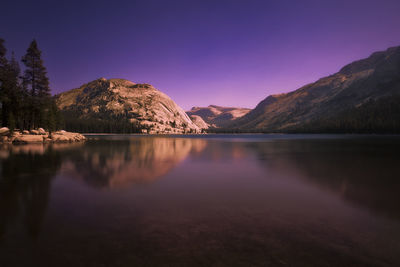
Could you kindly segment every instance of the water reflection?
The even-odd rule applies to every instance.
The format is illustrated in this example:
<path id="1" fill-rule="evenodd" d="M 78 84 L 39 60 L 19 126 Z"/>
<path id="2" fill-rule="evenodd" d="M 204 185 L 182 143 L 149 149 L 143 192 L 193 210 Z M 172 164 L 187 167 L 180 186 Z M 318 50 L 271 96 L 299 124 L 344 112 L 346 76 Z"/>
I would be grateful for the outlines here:
<path id="1" fill-rule="evenodd" d="M 139 137 L 119 140 L 93 140 L 86 143 L 84 149 L 72 151 L 66 157 L 64 161 L 65 169 L 69 170 L 68 175 L 73 178 L 83 180 L 89 185 L 96 187 L 109 187 L 122 186 L 132 183 L 148 183 L 167 173 L 183 160 L 191 153 L 198 153 L 205 147 L 206 142 L 200 139 L 166 138 L 161 137 L 157 138 Z"/>
<path id="2" fill-rule="evenodd" d="M 34 240 L 38 237 L 46 210 L 48 203 L 52 179 L 59 169 L 61 165 L 61 155 L 50 146 L 36 145 L 29 145 L 25 146 L 10 146 L 2 149 L 0 155 L 1 165 L 0 174 L 0 242 L 8 229 L 17 226 L 22 221 L 25 226 L 25 230 Z"/>
<path id="3" fill-rule="evenodd" d="M 361 266 L 370 265 L 395 266 L 400 263 L 398 238 L 400 234 L 400 182 L 398 178 L 400 171 L 399 138 L 380 137 L 374 138 L 301 138 L 237 137 L 114 137 L 108 136 L 77 144 L 11 146 L 0 148 L 0 265 L 5 262 L 16 267 L 21 262 L 26 265 L 45 259 L 54 266 L 86 265 L 90 266 L 111 265 L 117 261 L 123 266 L 162 265 L 166 262 L 176 266 L 207 265 L 217 262 L 222 266 L 232 266 L 239 262 L 243 265 L 279 265 L 308 266 L 312 265 Z M 40 252 L 41 259 L 35 258 L 35 252 Z"/>
<path id="4" fill-rule="evenodd" d="M 277 173 L 305 181 L 320 188 L 336 194 L 345 200 L 351 203 L 365 207 L 376 213 L 400 220 L 400 179 L 400 156 L 398 152 L 400 147 L 399 138 L 361 138 L 330 140 L 305 140 L 299 141 L 291 140 L 271 142 L 250 143 L 246 146 L 252 151 L 256 152 L 258 159 L 263 167 L 269 170 L 273 170 Z"/>
<path id="5" fill-rule="evenodd" d="M 0 148 L 0 242 L 8 230 L 12 228 L 16 232 L 20 231 L 21 222 L 30 237 L 35 239 L 39 234 L 48 203 L 52 179 L 61 171 L 66 176 L 86 183 L 97 188 L 122 186 L 134 183 L 148 183 L 167 173 L 191 153 L 199 153 L 204 149 L 206 142 L 198 139 L 158 138 L 137 137 L 128 139 L 112 140 L 91 140 L 85 143 L 61 144 L 51 144 L 47 145 L 37 144 L 22 145 L 18 146 L 6 145 Z"/>

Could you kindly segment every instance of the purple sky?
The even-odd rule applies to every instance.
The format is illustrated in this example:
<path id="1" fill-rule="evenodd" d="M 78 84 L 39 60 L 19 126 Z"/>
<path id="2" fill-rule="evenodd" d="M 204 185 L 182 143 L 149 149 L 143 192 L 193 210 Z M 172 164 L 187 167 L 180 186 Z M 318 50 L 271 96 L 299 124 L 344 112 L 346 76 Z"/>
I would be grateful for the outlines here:
<path id="1" fill-rule="evenodd" d="M 367 57 L 370 53 L 400 44 L 400 0 L 363 0 L 331 1 L 313 0 L 291 1 L 287 0 L 263 1 L 242 0 L 212 1 L 202 0 L 171 1 L 165 0 L 119 1 L 31 1 L 1 1 L 0 37 L 5 39 L 8 50 L 14 50 L 19 59 L 24 53 L 31 40 L 36 38 L 41 49 L 49 75 L 53 94 L 68 90 L 100 77 L 129 79 L 134 82 L 150 83 L 167 94 L 184 109 L 212 104 L 230 106 L 253 107 L 268 95 L 290 91 L 319 78 L 336 72 L 344 65 L 358 59 Z"/>

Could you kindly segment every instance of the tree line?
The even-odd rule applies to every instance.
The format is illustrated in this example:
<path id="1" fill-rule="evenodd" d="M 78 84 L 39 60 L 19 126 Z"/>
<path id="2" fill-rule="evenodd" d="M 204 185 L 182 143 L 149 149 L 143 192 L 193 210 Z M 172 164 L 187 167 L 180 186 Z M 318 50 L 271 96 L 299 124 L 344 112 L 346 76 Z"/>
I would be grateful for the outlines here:
<path id="1" fill-rule="evenodd" d="M 298 125 L 289 128 L 276 130 L 276 128 L 263 129 L 223 128 L 211 128 L 207 130 L 210 133 L 292 133 L 336 133 L 340 134 L 345 133 L 376 134 L 400 134 L 400 95 L 393 95 L 375 99 L 371 99 L 359 107 L 348 107 L 332 115 L 328 114 L 321 115 L 307 122 L 303 122 Z"/>
<path id="2" fill-rule="evenodd" d="M 40 50 L 35 39 L 31 42 L 25 54 L 21 60 L 24 66 L 24 70 L 22 73 L 19 63 L 15 58 L 13 52 L 10 59 L 6 58 L 7 51 L 4 45 L 4 40 L 0 38 L 0 110 L 1 114 L 0 118 L 2 127 L 8 127 L 12 131 L 15 129 L 26 130 L 35 129 L 41 127 L 51 131 L 59 129 L 62 125 L 62 117 L 50 92 L 49 81 Z"/>
<path id="3" fill-rule="evenodd" d="M 400 134 L 400 95 L 393 95 L 380 98 L 381 99 L 370 99 L 369 101 L 358 107 L 353 107 L 345 109 L 332 116 L 321 116 L 301 125 L 288 130 L 288 132 L 295 133 L 341 133 L 390 134 Z"/>
<path id="4" fill-rule="evenodd" d="M 68 131 L 84 133 L 123 133 L 127 134 L 134 133 L 142 133 L 142 129 L 146 128 L 136 123 L 130 122 L 126 116 L 122 115 L 110 115 L 103 117 L 93 117 L 81 118 L 81 113 L 74 111 L 62 111 L 64 119 L 64 125 L 66 130 Z"/>

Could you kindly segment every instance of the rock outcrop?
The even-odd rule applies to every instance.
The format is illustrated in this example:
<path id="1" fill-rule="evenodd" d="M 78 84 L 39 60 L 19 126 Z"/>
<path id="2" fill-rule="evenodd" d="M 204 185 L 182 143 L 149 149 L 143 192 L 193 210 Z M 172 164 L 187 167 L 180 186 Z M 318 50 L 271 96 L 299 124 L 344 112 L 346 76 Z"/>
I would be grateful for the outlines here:
<path id="1" fill-rule="evenodd" d="M 25 130 L 21 132 L 15 131 L 11 134 L 10 130 L 6 127 L 0 128 L 0 143 L 12 143 L 16 144 L 39 143 L 52 143 L 75 142 L 79 142 L 87 139 L 82 134 L 76 133 L 67 132 L 63 130 L 54 132 L 50 134 L 50 133 L 41 128 L 37 130 L 31 130 L 29 131 Z"/>
<path id="2" fill-rule="evenodd" d="M 191 117 L 194 116 L 198 116 L 202 118 L 204 122 L 213 127 L 224 127 L 230 123 L 234 120 L 247 114 L 252 110 L 248 108 L 228 107 L 223 107 L 214 105 L 210 105 L 207 107 L 194 107 L 189 111 L 185 112 Z"/>
<path id="3" fill-rule="evenodd" d="M 77 117 L 81 119 L 99 118 L 111 120 L 124 118 L 138 125 L 143 128 L 143 132 L 154 134 L 159 133 L 177 133 L 200 132 L 200 128 L 194 124 L 187 114 L 169 97 L 149 84 L 136 84 L 130 81 L 122 79 L 110 79 L 100 78 L 75 89 L 62 93 L 56 96 L 56 102 L 59 108 L 65 112 L 72 112 Z"/>

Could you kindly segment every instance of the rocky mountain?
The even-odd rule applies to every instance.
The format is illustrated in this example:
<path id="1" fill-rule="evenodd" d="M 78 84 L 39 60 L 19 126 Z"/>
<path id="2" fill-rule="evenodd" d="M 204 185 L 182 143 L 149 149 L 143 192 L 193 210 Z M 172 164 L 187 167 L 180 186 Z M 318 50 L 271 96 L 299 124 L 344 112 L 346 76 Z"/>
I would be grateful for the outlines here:
<path id="1" fill-rule="evenodd" d="M 203 120 L 203 118 L 197 115 L 190 115 L 190 118 L 196 126 L 197 126 L 201 129 L 207 129 L 211 126 Z"/>
<path id="2" fill-rule="evenodd" d="M 68 115 L 65 117 L 83 121 L 83 123 L 99 123 L 105 121 L 119 123 L 125 122 L 135 125 L 144 132 L 153 133 L 175 133 L 196 132 L 200 131 L 199 127 L 195 125 L 186 113 L 169 97 L 149 84 L 137 84 L 127 80 L 121 79 L 110 79 L 100 78 L 75 89 L 56 95 L 56 103 L 61 110 Z"/>
<path id="3" fill-rule="evenodd" d="M 234 120 L 247 114 L 251 109 L 246 108 L 228 107 L 223 107 L 214 105 L 210 105 L 207 107 L 194 107 L 189 111 L 185 112 L 190 116 L 197 116 L 201 117 L 204 121 L 206 123 L 210 126 L 215 127 L 223 127 L 230 123 Z"/>
<path id="4" fill-rule="evenodd" d="M 389 48 L 385 51 L 373 53 L 370 57 L 356 61 L 343 67 L 338 73 L 322 78 L 315 82 L 304 86 L 292 92 L 283 94 L 269 96 L 259 103 L 255 109 L 228 125 L 233 128 L 257 131 L 286 131 L 297 130 L 312 131 L 318 128 L 322 131 L 325 126 L 330 129 L 347 127 L 347 129 L 369 127 L 372 132 L 377 127 L 393 127 L 398 124 L 391 113 L 399 111 L 393 103 L 393 98 L 400 94 L 400 47 Z M 359 113 L 357 121 L 352 116 Z M 369 124 L 365 123 L 365 119 L 370 120 Z M 390 108 L 385 103 L 391 103 Z"/>

